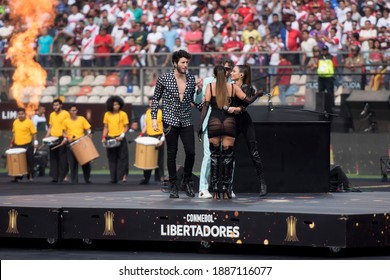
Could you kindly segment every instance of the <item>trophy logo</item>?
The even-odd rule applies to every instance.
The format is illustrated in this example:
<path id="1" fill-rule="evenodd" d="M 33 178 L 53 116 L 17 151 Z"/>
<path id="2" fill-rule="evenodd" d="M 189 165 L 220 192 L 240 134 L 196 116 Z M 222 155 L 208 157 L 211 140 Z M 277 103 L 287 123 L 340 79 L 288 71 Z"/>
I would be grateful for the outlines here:
<path id="1" fill-rule="evenodd" d="M 19 234 L 19 232 L 17 228 L 17 223 L 18 211 L 14 209 L 13 209 L 8 212 L 9 220 L 9 222 L 8 227 L 6 231 L 8 233 L 15 234 Z"/>
<path id="2" fill-rule="evenodd" d="M 105 229 L 103 233 L 103 235 L 108 236 L 115 236 L 116 234 L 114 230 L 114 223 L 113 225 L 114 219 L 114 213 L 110 211 L 106 211 L 104 215 L 105 219 Z"/>
<path id="3" fill-rule="evenodd" d="M 296 227 L 297 222 L 297 218 L 292 216 L 290 216 L 286 219 L 287 227 L 287 232 L 286 237 L 284 241 L 293 242 L 298 242 L 299 240 L 297 236 Z"/>

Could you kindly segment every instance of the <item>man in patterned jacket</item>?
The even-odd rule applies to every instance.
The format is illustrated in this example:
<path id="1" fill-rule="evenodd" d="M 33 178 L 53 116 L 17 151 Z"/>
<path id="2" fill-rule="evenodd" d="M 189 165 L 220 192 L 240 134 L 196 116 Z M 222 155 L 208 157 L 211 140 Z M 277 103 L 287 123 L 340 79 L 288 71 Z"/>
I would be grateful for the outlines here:
<path id="1" fill-rule="evenodd" d="M 167 163 L 170 185 L 170 198 L 179 198 L 177 180 L 176 163 L 176 159 L 178 147 L 178 141 L 180 136 L 184 147 L 185 155 L 184 171 L 182 184 L 187 196 L 194 197 L 195 195 L 193 188 L 192 171 L 195 159 L 195 144 L 193 123 L 191 113 L 191 105 L 194 104 L 193 99 L 196 89 L 201 92 L 202 86 L 202 79 L 196 81 L 194 76 L 188 73 L 188 67 L 191 57 L 189 53 L 183 50 L 178 50 L 172 54 L 173 71 L 162 74 L 157 81 L 154 94 L 152 101 L 152 125 L 154 130 L 158 130 L 157 117 L 157 112 L 160 99 L 162 99 L 163 121 L 163 130 L 165 135 L 167 146 Z M 200 111 L 203 104 L 197 104 L 196 106 Z"/>

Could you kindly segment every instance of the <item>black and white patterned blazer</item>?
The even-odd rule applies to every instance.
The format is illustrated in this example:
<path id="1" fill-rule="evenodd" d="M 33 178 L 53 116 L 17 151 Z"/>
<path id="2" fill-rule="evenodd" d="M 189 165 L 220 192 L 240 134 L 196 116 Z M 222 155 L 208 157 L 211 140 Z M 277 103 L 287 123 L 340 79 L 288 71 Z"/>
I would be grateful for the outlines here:
<path id="1" fill-rule="evenodd" d="M 193 98 L 194 94 L 197 89 L 195 77 L 187 72 L 186 75 L 186 86 L 182 103 L 180 102 L 179 91 L 173 70 L 164 74 L 163 74 L 158 78 L 152 100 L 152 106 L 151 111 L 152 119 L 157 119 L 157 112 L 160 99 L 162 99 L 163 121 L 166 124 L 178 127 L 180 126 L 185 127 L 193 125 L 191 110 L 191 104 L 194 104 L 200 111 L 202 108 L 202 104 L 195 104 Z"/>

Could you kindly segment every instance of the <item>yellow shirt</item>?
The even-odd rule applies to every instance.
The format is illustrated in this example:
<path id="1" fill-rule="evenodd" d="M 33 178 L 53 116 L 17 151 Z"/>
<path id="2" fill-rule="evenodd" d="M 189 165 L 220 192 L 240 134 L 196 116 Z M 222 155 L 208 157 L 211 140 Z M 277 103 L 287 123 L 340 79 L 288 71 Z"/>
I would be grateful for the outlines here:
<path id="1" fill-rule="evenodd" d="M 163 134 L 162 119 L 162 110 L 158 108 L 157 117 L 158 130 L 156 131 L 154 130 L 152 126 L 152 122 L 151 109 L 148 109 L 146 112 L 145 118 L 146 130 L 147 135 L 152 136 L 158 135 L 162 135 Z"/>
<path id="2" fill-rule="evenodd" d="M 64 130 L 63 126 L 64 120 L 65 120 L 71 117 L 70 116 L 69 112 L 65 110 L 61 110 L 61 112 L 57 114 L 56 112 L 52 112 L 50 115 L 49 122 L 50 127 L 51 125 L 51 136 L 57 137 L 61 137 L 63 134 L 63 130 Z"/>
<path id="3" fill-rule="evenodd" d="M 25 145 L 31 143 L 33 138 L 33 135 L 37 133 L 37 131 L 34 124 L 31 119 L 26 118 L 24 121 L 19 121 L 21 120 L 17 119 L 13 122 L 13 126 L 12 131 L 14 135 L 14 143 L 17 145 Z"/>
<path id="4" fill-rule="evenodd" d="M 84 136 L 85 135 L 85 131 L 90 129 L 92 127 L 91 126 L 87 120 L 83 117 L 82 116 L 79 116 L 74 120 L 70 118 L 64 120 L 63 127 L 64 125 L 64 130 L 68 139 L 68 140 L 73 141 L 78 139 Z"/>
<path id="5" fill-rule="evenodd" d="M 253 37 L 256 44 L 257 43 L 261 41 L 261 37 L 259 32 L 255 29 L 254 29 L 250 31 L 249 30 L 245 30 L 243 31 L 241 39 L 244 44 L 249 44 L 249 37 Z"/>
<path id="6" fill-rule="evenodd" d="M 115 137 L 127 131 L 124 131 L 124 126 L 128 124 L 129 124 L 128 116 L 126 112 L 122 111 L 119 111 L 119 113 L 114 114 L 111 112 L 106 112 L 104 116 L 103 122 L 108 128 L 108 136 L 111 137 Z"/>

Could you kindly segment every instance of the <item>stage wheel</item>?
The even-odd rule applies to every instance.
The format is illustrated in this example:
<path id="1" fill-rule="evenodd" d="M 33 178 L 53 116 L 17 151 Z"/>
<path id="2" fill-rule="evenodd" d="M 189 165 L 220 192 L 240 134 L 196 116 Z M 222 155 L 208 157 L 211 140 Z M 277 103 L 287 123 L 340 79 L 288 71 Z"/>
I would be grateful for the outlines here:
<path id="1" fill-rule="evenodd" d="M 336 254 L 340 254 L 342 252 L 342 248 L 334 246 L 328 248 L 331 253 Z"/>
<path id="2" fill-rule="evenodd" d="M 203 241 L 203 239 L 200 243 L 200 247 L 203 249 L 210 249 L 211 247 L 211 243 L 207 241 Z"/>
<path id="3" fill-rule="evenodd" d="M 82 241 L 84 244 L 89 246 L 93 244 L 91 243 L 93 243 L 91 239 L 87 238 L 83 238 Z"/>
<path id="4" fill-rule="evenodd" d="M 52 245 L 56 244 L 58 240 L 55 238 L 47 238 L 46 241 L 47 244 Z"/>

